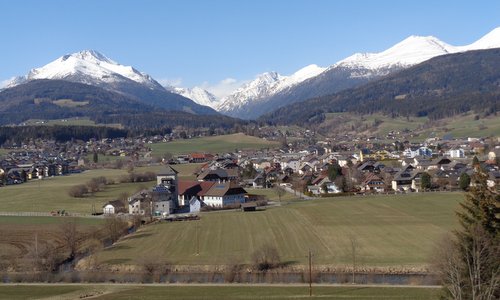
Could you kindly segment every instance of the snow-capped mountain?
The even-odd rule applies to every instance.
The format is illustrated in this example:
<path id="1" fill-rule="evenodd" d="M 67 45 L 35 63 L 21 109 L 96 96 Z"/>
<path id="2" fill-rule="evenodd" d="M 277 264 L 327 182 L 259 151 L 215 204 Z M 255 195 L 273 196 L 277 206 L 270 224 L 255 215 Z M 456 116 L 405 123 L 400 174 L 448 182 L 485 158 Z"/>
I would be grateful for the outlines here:
<path id="1" fill-rule="evenodd" d="M 249 116 L 241 115 L 240 111 L 245 108 L 248 104 L 254 104 L 264 102 L 270 97 L 295 85 L 319 74 L 326 69 L 315 65 L 309 65 L 288 76 L 281 75 L 276 72 L 268 72 L 258 75 L 256 79 L 242 86 L 230 95 L 223 98 L 215 109 L 229 115 L 245 118 Z"/>
<path id="2" fill-rule="evenodd" d="M 365 74 L 353 72 L 353 76 L 372 76 L 381 73 L 380 75 L 385 75 L 392 69 L 396 69 L 407 68 L 420 63 L 437 56 L 467 51 L 496 48 L 500 47 L 500 27 L 495 29 L 477 41 L 469 45 L 461 46 L 452 46 L 432 36 L 411 36 L 393 46 L 386 50 L 379 53 L 357 53 L 340 61 L 327 69 L 340 68 L 345 68 L 366 70 Z"/>
<path id="3" fill-rule="evenodd" d="M 447 44 L 432 36 L 423 37 L 419 36 L 411 36 L 384 51 L 379 53 L 357 53 L 333 65 L 328 69 L 338 68 L 365 69 L 373 72 L 367 72 L 363 75 L 370 76 L 375 75 L 377 71 L 382 72 L 386 72 L 391 69 L 398 68 L 406 68 L 422 62 L 437 56 L 456 52 L 455 47 Z M 353 73 L 353 76 L 359 76 L 360 74 Z"/>
<path id="4" fill-rule="evenodd" d="M 216 97 L 216 96 L 206 90 L 199 87 L 190 88 L 172 87 L 165 87 L 169 90 L 184 97 L 188 98 L 201 105 L 207 106 L 213 108 L 214 108 L 220 103 Z"/>
<path id="5" fill-rule="evenodd" d="M 213 109 L 198 104 L 187 98 L 167 90 L 149 75 L 145 73 L 141 72 L 130 66 L 124 66 L 112 60 L 100 53 L 94 50 L 85 50 L 80 52 L 62 56 L 46 65 L 42 67 L 33 69 L 25 76 L 16 77 L 7 84 L 6 89 L 11 88 L 21 84 L 41 79 L 56 80 L 61 80 L 85 84 L 102 88 L 125 95 L 134 100 L 156 107 L 172 111 L 184 111 L 199 114 L 217 114 Z"/>
<path id="6" fill-rule="evenodd" d="M 473 50 L 500 48 L 500 27 L 495 29 L 474 43 L 464 46 L 456 46 L 450 45 L 432 36 L 411 36 L 398 43 L 384 51 L 377 53 L 357 53 L 339 61 L 325 69 L 314 65 L 309 66 L 290 76 L 283 76 L 277 75 L 275 80 L 268 83 L 259 77 L 254 81 L 238 89 L 231 95 L 222 100 L 220 105 L 215 108 L 225 114 L 242 118 L 255 118 L 289 104 L 335 93 L 345 89 L 352 88 L 389 74 L 421 63 L 437 56 Z M 301 72 L 305 76 L 300 76 Z"/>
<path id="7" fill-rule="evenodd" d="M 461 52 L 465 51 L 476 50 L 487 49 L 500 48 L 500 27 L 494 29 L 480 39 L 473 43 L 465 46 L 460 47 L 456 47 L 456 50 Z"/>
<path id="8" fill-rule="evenodd" d="M 65 55 L 42 67 L 33 69 L 26 75 L 14 78 L 11 82 L 6 85 L 7 88 L 32 80 L 39 79 L 59 79 L 66 80 L 98 86 L 109 84 L 113 84 L 124 81 L 124 79 L 128 79 L 152 89 L 163 89 L 161 85 L 157 82 L 149 75 L 138 71 L 132 67 L 119 64 L 100 53 L 94 50 L 85 50 L 76 53 Z"/>

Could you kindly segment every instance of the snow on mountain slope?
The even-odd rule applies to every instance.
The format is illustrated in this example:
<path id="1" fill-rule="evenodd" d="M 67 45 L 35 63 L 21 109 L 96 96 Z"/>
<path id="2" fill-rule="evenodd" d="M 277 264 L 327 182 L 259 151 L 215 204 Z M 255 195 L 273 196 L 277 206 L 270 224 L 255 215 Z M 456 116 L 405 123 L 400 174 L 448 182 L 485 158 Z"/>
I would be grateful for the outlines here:
<path id="1" fill-rule="evenodd" d="M 199 87 L 195 87 L 191 89 L 190 88 L 170 87 L 166 87 L 173 92 L 190 99 L 199 104 L 213 108 L 214 108 L 219 104 L 218 99 L 214 95 L 207 91 Z"/>
<path id="2" fill-rule="evenodd" d="M 272 86 L 273 91 L 271 92 L 274 94 L 292 86 L 312 77 L 316 76 L 323 72 L 327 68 L 323 68 L 313 64 L 311 64 L 299 70 L 293 74 L 289 76 L 282 76 L 281 80 L 279 80 L 276 84 Z"/>
<path id="3" fill-rule="evenodd" d="M 475 42 L 471 44 L 463 46 L 453 46 L 441 41 L 435 37 L 429 36 L 425 37 L 419 36 L 411 36 L 388 49 L 379 53 L 357 53 L 340 61 L 328 68 L 344 67 L 355 69 L 380 70 L 382 71 L 393 68 L 406 68 L 417 64 L 437 56 L 442 55 L 473 50 L 488 49 L 500 47 L 500 26 L 487 34 Z"/>
<path id="4" fill-rule="evenodd" d="M 484 36 L 482 38 L 471 44 L 466 46 L 458 47 L 457 48 L 458 51 L 463 51 L 478 50 L 485 49 L 500 48 L 500 27 L 498 27 L 493 30 Z"/>
<path id="5" fill-rule="evenodd" d="M 163 89 L 163 87 L 150 76 L 137 70 L 130 66 L 125 66 L 117 63 L 98 52 L 94 50 L 85 50 L 83 51 L 63 56 L 40 68 L 32 69 L 27 75 L 15 78 L 5 87 L 11 87 L 25 82 L 30 80 L 41 79 L 63 79 L 72 78 L 72 81 L 94 85 L 102 85 L 102 83 L 113 83 L 121 81 L 125 78 L 136 82 L 152 89 Z"/>
<path id="6" fill-rule="evenodd" d="M 271 86 L 277 82 L 282 79 L 282 76 L 276 72 L 267 72 L 262 74 L 258 75 L 256 79 L 250 82 L 245 84 L 230 95 L 225 97 L 221 100 L 219 105 L 217 105 L 216 110 L 219 111 L 229 112 L 243 106 L 250 101 L 259 99 L 264 95 L 269 94 Z"/>
<path id="7" fill-rule="evenodd" d="M 357 53 L 342 60 L 324 69 L 313 64 L 289 76 L 280 76 L 269 82 L 263 81 L 258 77 L 255 81 L 240 88 L 231 95 L 223 99 L 219 105 L 214 108 L 226 114 L 243 118 L 247 118 L 259 108 L 268 112 L 291 103 L 338 92 L 344 88 L 351 88 L 392 72 L 413 66 L 437 56 L 472 50 L 487 49 L 500 47 L 500 27 L 493 30 L 474 43 L 464 46 L 456 46 L 450 45 L 432 36 L 411 36 L 398 43 L 384 51 L 377 53 Z"/>
<path id="8" fill-rule="evenodd" d="M 414 65 L 436 56 L 442 55 L 455 52 L 455 47 L 447 44 L 432 36 L 425 37 L 417 36 L 411 36 L 390 48 L 380 53 L 357 53 L 333 65 L 332 67 L 365 68 L 368 69 L 381 69 L 395 67 L 406 67 Z"/>
<path id="9" fill-rule="evenodd" d="M 269 72 L 261 74 L 254 80 L 238 89 L 230 95 L 222 99 L 219 104 L 215 107 L 217 111 L 225 112 L 231 115 L 237 116 L 237 114 L 232 114 L 230 113 L 252 102 L 253 103 L 263 101 L 267 98 L 275 94 L 291 87 L 309 78 L 316 76 L 326 69 L 313 64 L 303 68 L 289 76 L 285 76 L 281 75 L 276 72 Z"/>

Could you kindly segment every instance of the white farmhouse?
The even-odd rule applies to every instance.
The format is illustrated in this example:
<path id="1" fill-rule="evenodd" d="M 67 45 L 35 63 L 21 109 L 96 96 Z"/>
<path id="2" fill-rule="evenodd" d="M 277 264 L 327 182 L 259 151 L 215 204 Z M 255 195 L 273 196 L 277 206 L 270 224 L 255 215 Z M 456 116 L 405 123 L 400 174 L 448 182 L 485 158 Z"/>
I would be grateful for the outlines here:
<path id="1" fill-rule="evenodd" d="M 205 194 L 203 198 L 203 202 L 207 205 L 217 207 L 221 207 L 233 204 L 245 202 L 245 194 L 247 193 L 243 188 L 236 184 L 232 182 L 223 182 L 214 184 Z"/>

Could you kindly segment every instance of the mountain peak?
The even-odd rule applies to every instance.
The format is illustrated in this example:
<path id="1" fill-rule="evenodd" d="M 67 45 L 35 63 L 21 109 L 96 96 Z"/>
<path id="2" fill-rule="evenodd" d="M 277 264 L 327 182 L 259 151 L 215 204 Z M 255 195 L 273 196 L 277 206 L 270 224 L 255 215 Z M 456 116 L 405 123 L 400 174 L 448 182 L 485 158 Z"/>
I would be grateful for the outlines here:
<path id="1" fill-rule="evenodd" d="M 377 53 L 357 53 L 339 62 L 333 66 L 373 69 L 381 69 L 395 67 L 407 67 L 424 61 L 436 56 L 451 53 L 455 51 L 453 46 L 447 44 L 432 36 L 420 36 L 412 35 L 384 51 Z"/>
<path id="2" fill-rule="evenodd" d="M 68 58 L 72 57 L 83 60 L 88 61 L 96 62 L 101 61 L 113 64 L 118 64 L 101 53 L 95 50 L 89 49 L 91 50 L 84 50 L 71 54 L 62 56 L 61 58 L 63 61 L 68 59 Z"/>
<path id="3" fill-rule="evenodd" d="M 33 69 L 26 76 L 16 77 L 6 86 L 11 87 L 31 80 L 40 79 L 58 79 L 100 86 L 108 84 L 112 85 L 129 80 L 136 82 L 151 89 L 164 90 L 162 86 L 148 75 L 138 71 L 132 67 L 122 65 L 110 59 L 101 53 L 95 50 L 85 50 L 65 55 L 64 55 L 42 67 Z"/>
<path id="4" fill-rule="evenodd" d="M 192 100 L 196 103 L 213 108 L 218 105 L 218 99 L 214 95 L 202 88 L 198 87 L 189 88 L 173 87 L 167 87 L 167 89 L 175 93 Z"/>
<path id="5" fill-rule="evenodd" d="M 461 47 L 459 48 L 464 48 L 465 51 L 471 50 L 488 49 L 496 48 L 500 48 L 500 27 L 497 27 L 491 31 L 475 42 L 467 46 Z"/>

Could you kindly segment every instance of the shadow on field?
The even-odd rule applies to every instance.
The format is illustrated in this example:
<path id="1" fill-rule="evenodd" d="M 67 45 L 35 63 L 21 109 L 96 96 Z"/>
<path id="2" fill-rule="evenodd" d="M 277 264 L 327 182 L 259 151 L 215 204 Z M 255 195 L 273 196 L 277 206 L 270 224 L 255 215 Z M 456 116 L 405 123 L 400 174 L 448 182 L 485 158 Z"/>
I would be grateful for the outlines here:
<path id="1" fill-rule="evenodd" d="M 353 286 L 351 289 L 351 287 L 347 288 L 339 288 L 335 290 L 335 295 L 343 295 L 356 294 L 358 290 L 359 291 L 362 290 L 369 289 L 369 287 L 357 287 Z"/>
<path id="2" fill-rule="evenodd" d="M 123 240 L 128 240 L 141 238 L 146 237 L 148 237 L 152 235 L 151 233 L 137 233 L 139 234 L 134 234 L 124 238 Z M 115 247 L 114 249 L 116 249 Z"/>
<path id="3" fill-rule="evenodd" d="M 111 259 L 106 261 L 103 263 L 111 264 L 109 265 L 118 264 L 122 264 L 127 263 L 131 261 L 130 259 Z"/>
<path id="4" fill-rule="evenodd" d="M 291 261 L 287 261 L 281 262 L 280 266 L 282 267 L 286 267 L 292 265 L 300 263 L 298 262 L 300 261 L 289 260 Z"/>
<path id="5" fill-rule="evenodd" d="M 115 250 L 124 250 L 131 249 L 132 247 L 125 245 L 113 245 L 105 249 L 104 250 L 104 251 Z"/>

